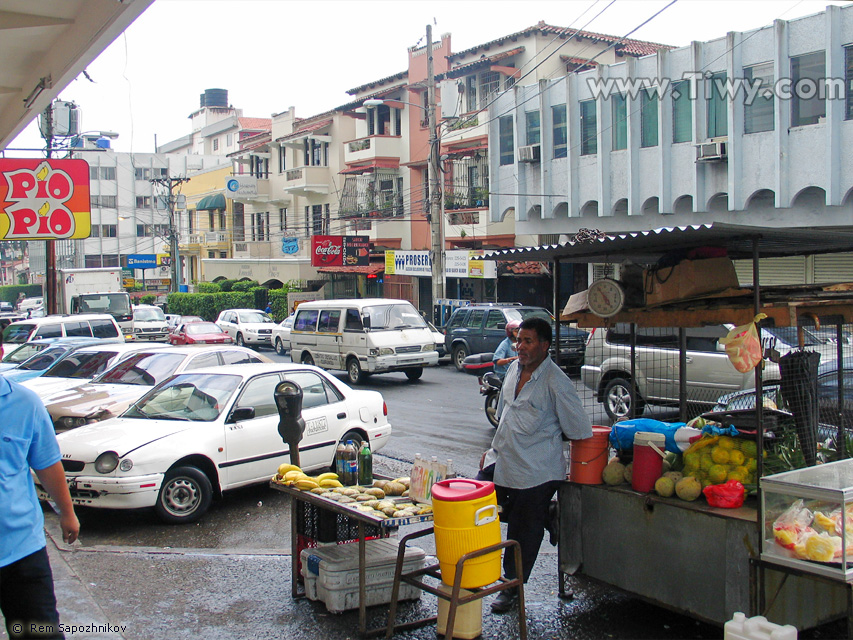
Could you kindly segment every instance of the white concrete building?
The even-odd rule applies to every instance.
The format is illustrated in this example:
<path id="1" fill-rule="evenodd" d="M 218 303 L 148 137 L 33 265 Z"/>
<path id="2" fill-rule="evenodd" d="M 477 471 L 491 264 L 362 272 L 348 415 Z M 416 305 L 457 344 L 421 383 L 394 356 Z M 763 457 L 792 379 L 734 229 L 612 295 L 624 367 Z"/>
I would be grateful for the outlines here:
<path id="1" fill-rule="evenodd" d="M 760 226 L 817 227 L 853 232 L 853 47 L 853 9 L 853 4 L 791 21 L 778 20 L 770 26 L 680 48 L 514 88 L 500 95 L 489 111 L 490 164 L 492 168 L 490 216 L 494 222 L 514 214 L 517 235 L 534 234 L 542 244 L 554 242 L 587 227 L 613 233 L 716 221 Z M 853 279 L 853 256 L 829 255 L 811 259 L 798 257 L 771 261 L 762 266 L 762 284 Z M 751 282 L 751 271 L 738 268 L 741 284 Z M 532 132 L 530 124 L 541 120 L 541 129 Z"/>

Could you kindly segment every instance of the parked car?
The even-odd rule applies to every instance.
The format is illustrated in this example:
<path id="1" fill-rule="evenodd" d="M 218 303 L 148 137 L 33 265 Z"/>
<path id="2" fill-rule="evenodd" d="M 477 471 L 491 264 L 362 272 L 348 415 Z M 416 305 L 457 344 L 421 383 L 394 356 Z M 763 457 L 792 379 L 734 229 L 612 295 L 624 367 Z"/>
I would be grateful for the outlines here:
<path id="1" fill-rule="evenodd" d="M 0 313 L 10 313 L 14 311 L 14 307 L 10 302 L 6 301 L 0 301 Z"/>
<path id="2" fill-rule="evenodd" d="M 232 309 L 221 312 L 215 323 L 228 333 L 238 346 L 263 346 L 272 347 L 272 330 L 275 323 L 269 315 L 262 311 L 254 309 Z"/>
<path id="3" fill-rule="evenodd" d="M 384 447 L 392 431 L 382 396 L 376 391 L 355 390 L 318 368 L 295 364 L 257 364 L 188 371 L 174 375 L 139 399 L 120 417 L 58 435 L 66 477 L 75 504 L 98 508 L 129 509 L 153 507 L 158 517 L 169 523 L 188 523 L 199 519 L 221 492 L 251 484 L 268 482 L 280 464 L 291 460 L 278 432 L 279 415 L 274 400 L 273 390 L 283 379 L 297 383 L 303 389 L 303 412 L 306 428 L 299 448 L 301 467 L 307 471 L 328 469 L 333 464 L 337 443 L 351 439 L 357 442 L 368 441 L 374 452 Z M 36 483 L 41 498 L 48 499 L 44 489 Z"/>
<path id="4" fill-rule="evenodd" d="M 3 343 L 21 343 L 40 338 L 81 337 L 90 337 L 124 341 L 121 329 L 113 316 L 108 314 L 76 314 L 72 315 L 55 315 L 12 322 L 3 331 Z"/>
<path id="5" fill-rule="evenodd" d="M 505 326 L 510 321 L 522 321 L 531 317 L 540 317 L 552 324 L 552 331 L 555 325 L 555 320 L 548 310 L 540 307 L 495 303 L 497 304 L 479 304 L 456 308 L 445 326 L 445 348 L 450 350 L 453 363 L 459 371 L 463 371 L 462 361 L 469 355 L 486 352 L 493 352 L 506 337 Z M 560 338 L 561 362 L 563 366 L 578 367 L 583 363 L 587 332 L 571 327 L 560 325 Z M 552 358 L 555 354 L 555 345 L 552 344 Z"/>
<path id="6" fill-rule="evenodd" d="M 169 336 L 169 343 L 176 345 L 207 344 L 229 344 L 233 342 L 232 338 L 215 323 L 202 321 L 200 322 L 189 322 L 180 324 Z"/>
<path id="7" fill-rule="evenodd" d="M 132 310 L 133 316 L 133 332 L 130 338 L 135 341 L 150 341 L 167 342 L 169 333 L 167 321 L 165 315 L 160 307 L 152 305 L 134 305 Z"/>
<path id="8" fill-rule="evenodd" d="M 25 298 L 20 301 L 17 306 L 17 310 L 25 313 L 28 311 L 38 308 L 43 308 L 44 304 L 44 297 L 31 297 L 29 298 Z"/>
<path id="9" fill-rule="evenodd" d="M 629 416 L 631 412 L 631 374 L 629 325 L 620 323 L 608 329 L 595 329 L 587 343 L 585 361 L 581 373 L 583 384 L 594 391 L 597 402 L 602 402 L 609 417 L 614 420 Z M 718 339 L 727 335 L 732 325 L 715 325 L 699 328 L 686 329 L 687 363 L 687 402 L 711 406 L 720 395 L 752 387 L 754 380 L 753 372 L 740 373 L 732 365 Z M 635 366 L 637 394 L 637 416 L 641 415 L 645 405 L 677 406 L 679 401 L 679 351 L 678 330 L 673 328 L 649 328 L 637 327 L 636 334 Z M 762 328 L 762 344 L 784 354 L 797 347 L 796 327 Z M 830 359 L 838 348 L 806 330 L 804 343 Z M 779 379 L 778 365 L 766 361 L 764 379 L 770 381 Z"/>
<path id="10" fill-rule="evenodd" d="M 111 367 L 121 360 L 136 352 L 151 349 L 151 345 L 143 343 L 107 343 L 99 340 L 99 343 L 82 347 L 63 360 L 55 363 L 40 376 L 20 383 L 29 388 L 43 399 L 53 394 L 82 385 Z"/>
<path id="11" fill-rule="evenodd" d="M 39 377 L 54 365 L 64 361 L 76 351 L 81 348 L 91 346 L 93 342 L 100 342 L 96 338 L 76 338 L 70 339 L 66 338 L 61 341 L 57 341 L 32 356 L 13 369 L 0 372 L 6 379 L 21 383 L 27 380 Z"/>
<path id="12" fill-rule="evenodd" d="M 435 347 L 440 359 L 448 355 L 448 352 L 445 346 L 445 335 L 443 331 L 435 327 L 431 322 L 427 321 L 427 324 L 431 331 L 435 342 Z"/>
<path id="13" fill-rule="evenodd" d="M 121 361 L 90 382 L 66 391 L 59 392 L 42 398 L 58 433 L 87 424 L 104 420 L 119 414 L 153 387 L 173 374 L 204 367 L 263 362 L 270 363 L 269 359 L 248 349 L 232 345 L 227 346 L 209 345 L 203 349 L 191 346 L 155 348 L 138 352 Z"/>
<path id="14" fill-rule="evenodd" d="M 273 345 L 276 351 L 279 355 L 283 355 L 290 350 L 290 333 L 294 323 L 295 314 L 291 314 L 280 323 L 273 327 L 272 336 Z"/>
<path id="15" fill-rule="evenodd" d="M 19 344 L 12 344 L 4 345 L 4 354 L 0 363 L 0 372 L 15 368 L 36 354 L 45 349 L 59 340 L 75 340 L 72 338 L 45 338 Z M 95 342 L 94 338 L 90 341 Z"/>
<path id="16" fill-rule="evenodd" d="M 819 431 L 822 438 L 836 438 L 839 414 L 845 430 L 853 430 L 853 356 L 842 359 L 842 400 L 839 412 L 839 385 L 837 359 L 831 359 L 819 364 L 817 378 L 817 396 Z M 721 396 L 711 411 L 715 412 L 727 412 L 755 408 L 755 387 Z M 791 408 L 788 404 L 778 381 L 772 381 L 762 386 L 765 407 L 791 412 Z"/>

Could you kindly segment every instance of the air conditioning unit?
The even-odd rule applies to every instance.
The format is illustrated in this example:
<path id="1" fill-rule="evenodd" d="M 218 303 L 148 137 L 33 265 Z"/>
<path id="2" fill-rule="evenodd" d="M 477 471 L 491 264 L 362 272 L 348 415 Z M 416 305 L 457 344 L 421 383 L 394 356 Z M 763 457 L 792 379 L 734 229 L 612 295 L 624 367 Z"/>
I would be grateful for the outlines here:
<path id="1" fill-rule="evenodd" d="M 536 163 L 540 162 L 540 157 L 541 153 L 539 144 L 532 145 L 522 146 L 518 148 L 518 162 Z"/>
<path id="2" fill-rule="evenodd" d="M 727 141 L 712 141 L 696 145 L 697 155 L 696 162 L 722 162 L 727 160 Z"/>

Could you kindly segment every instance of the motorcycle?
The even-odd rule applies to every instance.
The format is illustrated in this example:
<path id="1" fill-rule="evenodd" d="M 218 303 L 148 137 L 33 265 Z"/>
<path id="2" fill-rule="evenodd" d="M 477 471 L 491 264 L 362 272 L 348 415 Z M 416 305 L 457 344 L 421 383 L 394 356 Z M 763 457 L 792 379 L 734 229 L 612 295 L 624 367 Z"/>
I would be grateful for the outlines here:
<path id="1" fill-rule="evenodd" d="M 499 395 L 502 385 L 502 380 L 493 370 L 493 353 L 487 352 L 468 356 L 463 361 L 463 371 L 472 375 L 477 375 L 480 388 L 480 392 L 485 398 L 484 408 L 487 419 L 493 427 L 497 428 L 499 421 L 496 416 Z"/>

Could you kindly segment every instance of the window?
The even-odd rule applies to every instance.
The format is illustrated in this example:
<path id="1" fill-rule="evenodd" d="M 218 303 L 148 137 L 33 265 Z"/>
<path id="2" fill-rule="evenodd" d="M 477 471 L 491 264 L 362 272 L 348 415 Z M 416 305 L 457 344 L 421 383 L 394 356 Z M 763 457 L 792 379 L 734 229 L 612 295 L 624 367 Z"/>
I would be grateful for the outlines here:
<path id="1" fill-rule="evenodd" d="M 116 180 L 116 171 L 115 167 L 104 167 L 90 166 L 90 180 Z"/>
<path id="2" fill-rule="evenodd" d="M 283 232 L 283 231 L 287 230 L 287 208 L 279 208 L 279 230 Z"/>
<path id="3" fill-rule="evenodd" d="M 360 314 L 357 309 L 346 309 L 345 324 L 344 331 L 350 331 L 363 332 L 363 325 Z"/>
<path id="4" fill-rule="evenodd" d="M 692 111 L 688 81 L 680 81 L 672 84 L 673 143 L 691 142 L 692 138 Z"/>
<path id="5" fill-rule="evenodd" d="M 482 324 L 485 311 L 483 310 L 473 310 L 468 317 L 465 326 L 472 328 L 480 328 Z"/>
<path id="6" fill-rule="evenodd" d="M 155 168 L 154 171 L 154 175 L 158 177 L 168 177 L 169 172 L 167 167 L 163 167 L 161 168 Z"/>
<path id="7" fill-rule="evenodd" d="M 657 94 L 650 91 L 644 91 L 640 94 L 641 100 L 641 147 L 652 147 L 658 145 L 658 98 Z"/>
<path id="8" fill-rule="evenodd" d="M 116 195 L 93 195 L 90 197 L 91 201 L 91 206 L 95 207 L 106 208 L 116 208 Z"/>
<path id="9" fill-rule="evenodd" d="M 92 337 L 92 333 L 89 324 L 86 322 L 67 322 L 65 325 L 65 332 L 67 337 Z"/>
<path id="10" fill-rule="evenodd" d="M 611 102 L 612 132 L 612 150 L 622 150 L 627 148 L 627 105 L 625 96 L 620 94 L 612 95 Z"/>
<path id="11" fill-rule="evenodd" d="M 116 267 L 120 266 L 119 257 L 117 254 L 104 254 L 102 257 L 102 265 L 105 267 Z"/>
<path id="12" fill-rule="evenodd" d="M 488 104 L 500 90 L 500 73 L 493 71 L 480 73 L 480 81 L 479 85 L 480 97 L 481 102 L 480 107 L 485 108 Z"/>
<path id="13" fill-rule="evenodd" d="M 117 337 L 119 333 L 115 323 L 108 320 L 91 320 L 90 323 L 93 336 L 97 338 L 112 338 Z"/>
<path id="14" fill-rule="evenodd" d="M 135 180 L 150 180 L 150 168 L 135 168 Z"/>
<path id="15" fill-rule="evenodd" d="M 84 256 L 84 266 L 87 268 L 102 267 L 102 262 L 100 255 L 94 255 L 88 254 Z M 95 225 L 91 228 L 94 229 Z"/>
<path id="16" fill-rule="evenodd" d="M 825 60 L 824 51 L 808 54 L 791 58 L 791 78 L 792 84 L 791 107 L 792 111 L 791 120 L 791 126 L 800 126 L 816 124 L 825 116 Z"/>
<path id="17" fill-rule="evenodd" d="M 105 224 L 101 226 L 101 237 L 117 237 L 117 225 L 113 224 Z"/>
<path id="18" fill-rule="evenodd" d="M 449 329 L 463 326 L 466 315 L 466 310 L 459 310 L 453 314 L 446 328 Z"/>
<path id="19" fill-rule="evenodd" d="M 318 374 L 311 372 L 296 372 L 285 374 L 284 379 L 298 384 L 303 391 L 303 409 L 311 408 L 341 401 L 343 397 L 338 391 L 334 389 L 321 378 Z"/>
<path id="20" fill-rule="evenodd" d="M 708 78 L 706 98 L 707 104 L 707 137 L 710 138 L 727 135 L 727 108 L 725 93 L 725 89 L 727 82 L 727 76 L 726 72 L 718 72 L 713 74 Z"/>
<path id="21" fill-rule="evenodd" d="M 751 104 L 744 104 L 744 133 L 753 133 L 774 130 L 774 97 L 772 91 L 774 82 L 773 63 L 769 62 L 744 68 L 744 77 L 750 87 L 754 83 L 761 88 Z"/>
<path id="22" fill-rule="evenodd" d="M 145 229 L 146 225 L 138 224 L 136 226 L 136 236 L 139 237 L 147 237 L 145 232 L 147 230 Z"/>
<path id="23" fill-rule="evenodd" d="M 845 47 L 845 62 L 846 112 L 845 119 L 853 119 L 853 47 Z"/>
<path id="24" fill-rule="evenodd" d="M 467 111 L 475 111 L 478 109 L 477 94 L 477 75 L 466 76 L 466 87 L 467 107 Z"/>
<path id="25" fill-rule="evenodd" d="M 311 234 L 316 235 L 324 235 L 323 212 L 323 205 L 313 205 L 311 208 Z"/>
<path id="26" fill-rule="evenodd" d="M 552 108 L 553 134 L 554 158 L 567 158 L 567 132 L 566 109 L 566 105 L 557 105 Z"/>
<path id="27" fill-rule="evenodd" d="M 319 313 L 319 310 L 309 310 L 299 310 L 295 319 L 293 327 L 293 331 L 314 331 L 316 327 Z"/>
<path id="28" fill-rule="evenodd" d="M 208 227 L 209 230 L 215 230 L 215 215 L 214 211 L 208 211 L 209 220 L 207 221 L 209 222 Z"/>
<path id="29" fill-rule="evenodd" d="M 238 351 L 223 351 L 218 353 L 224 362 L 224 364 L 236 364 L 257 363 L 262 361 L 253 355 Z"/>
<path id="30" fill-rule="evenodd" d="M 330 333 L 334 333 L 338 332 L 341 312 L 340 310 L 322 310 L 319 315 L 318 332 Z"/>
<path id="31" fill-rule="evenodd" d="M 278 158 L 279 168 L 278 166 L 279 173 L 283 173 L 286 169 L 286 147 L 283 145 L 281 145 L 278 150 Z"/>
<path id="32" fill-rule="evenodd" d="M 596 102 L 595 100 L 580 101 L 580 114 L 581 120 L 580 124 L 581 134 L 581 155 L 593 155 L 597 153 L 597 125 Z"/>
<path id="33" fill-rule="evenodd" d="M 244 391 L 235 406 L 235 408 L 246 407 L 253 407 L 255 414 L 255 418 L 270 415 L 277 415 L 278 412 L 275 403 L 274 397 L 274 392 L 277 385 L 281 380 L 278 374 L 273 374 L 256 377 L 246 383 Z"/>
<path id="34" fill-rule="evenodd" d="M 151 196 L 136 196 L 136 208 L 151 208 Z"/>
<path id="35" fill-rule="evenodd" d="M 541 140 L 540 111 L 529 111 L 525 113 L 526 125 L 526 144 L 529 145 L 540 144 Z"/>
<path id="36" fill-rule="evenodd" d="M 497 309 L 493 309 L 488 312 L 485 327 L 487 329 L 498 329 L 502 327 L 498 326 L 507 322 L 502 311 Z"/>
<path id="37" fill-rule="evenodd" d="M 94 224 L 92 224 L 90 230 L 90 237 L 100 237 L 100 225 Z M 100 266 L 100 259 L 99 262 L 98 266 Z"/>
<path id="38" fill-rule="evenodd" d="M 220 361 L 217 352 L 207 353 L 197 355 L 185 366 L 184 370 L 193 370 L 208 367 L 213 367 L 220 366 Z"/>
<path id="39" fill-rule="evenodd" d="M 504 116 L 499 119 L 499 149 L 500 165 L 509 165 L 514 163 L 514 147 L 513 120 L 512 116 Z"/>
<path id="40" fill-rule="evenodd" d="M 218 151 L 219 149 L 219 140 L 218 138 L 214 138 L 213 143 L 213 151 Z"/>

